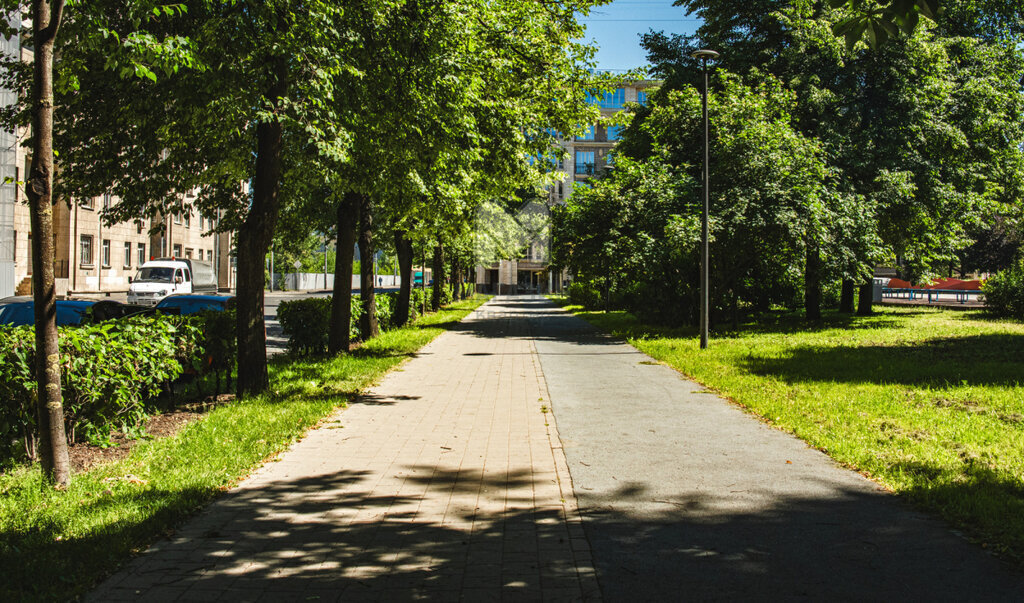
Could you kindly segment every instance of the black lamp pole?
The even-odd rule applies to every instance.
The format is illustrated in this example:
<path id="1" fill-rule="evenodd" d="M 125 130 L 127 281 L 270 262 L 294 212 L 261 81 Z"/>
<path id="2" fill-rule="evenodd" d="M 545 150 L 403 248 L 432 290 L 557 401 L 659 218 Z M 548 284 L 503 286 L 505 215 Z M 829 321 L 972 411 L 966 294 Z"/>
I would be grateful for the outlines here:
<path id="1" fill-rule="evenodd" d="M 703 184 L 704 192 L 702 218 L 700 293 L 701 297 L 700 334 L 700 348 L 705 350 L 708 346 L 709 330 L 709 242 L 709 148 L 708 103 L 708 60 L 713 60 L 719 57 L 719 53 L 713 50 L 703 49 L 693 52 L 691 56 L 702 61 L 704 80 L 704 86 L 702 94 L 702 105 L 704 128 L 704 145 Z"/>

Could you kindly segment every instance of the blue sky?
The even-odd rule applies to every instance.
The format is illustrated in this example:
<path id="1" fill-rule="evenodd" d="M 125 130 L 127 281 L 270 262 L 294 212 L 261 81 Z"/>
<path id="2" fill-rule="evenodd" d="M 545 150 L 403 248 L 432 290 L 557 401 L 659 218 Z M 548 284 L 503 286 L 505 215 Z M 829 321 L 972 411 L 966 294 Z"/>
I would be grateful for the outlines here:
<path id="1" fill-rule="evenodd" d="M 700 25 L 696 17 L 688 17 L 684 9 L 672 6 L 673 0 L 614 0 L 611 4 L 594 8 L 588 17 L 580 19 L 587 29 L 584 41 L 595 41 L 599 48 L 596 59 L 598 67 L 604 69 L 630 69 L 647 64 L 645 52 L 640 46 L 640 34 L 653 30 L 669 33 L 690 34 Z"/>

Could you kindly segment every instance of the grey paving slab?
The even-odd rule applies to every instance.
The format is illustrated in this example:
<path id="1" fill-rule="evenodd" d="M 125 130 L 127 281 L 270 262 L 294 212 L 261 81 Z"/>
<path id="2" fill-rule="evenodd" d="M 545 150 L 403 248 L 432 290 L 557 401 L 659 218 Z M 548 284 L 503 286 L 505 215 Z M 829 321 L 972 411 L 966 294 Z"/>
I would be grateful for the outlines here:
<path id="1" fill-rule="evenodd" d="M 590 552 L 572 537 L 581 524 L 554 418 L 544 411 L 547 389 L 524 321 L 510 314 L 501 303 L 486 305 L 452 331 L 442 335 L 361 398 L 205 510 L 168 539 L 156 544 L 95 590 L 86 600 L 277 601 L 386 601 L 419 598 L 446 600 L 600 600 Z"/>
<path id="2" fill-rule="evenodd" d="M 771 428 L 631 347 L 601 334 L 541 298 L 504 300 L 507 311 L 520 313 L 530 323 L 588 537 L 578 545 L 592 550 L 604 598 L 611 601 L 662 600 L 1019 600 L 1024 598 L 1024 576 L 952 532 L 945 524 L 914 511 L 863 476 L 837 466 L 831 459 L 791 436 Z"/>

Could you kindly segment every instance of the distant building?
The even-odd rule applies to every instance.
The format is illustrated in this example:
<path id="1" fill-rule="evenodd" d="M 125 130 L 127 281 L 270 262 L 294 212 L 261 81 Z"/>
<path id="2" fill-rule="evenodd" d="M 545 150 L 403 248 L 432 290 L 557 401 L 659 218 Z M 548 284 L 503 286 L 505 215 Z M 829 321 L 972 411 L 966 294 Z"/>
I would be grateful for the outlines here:
<path id="1" fill-rule="evenodd" d="M 564 275 L 556 273 L 550 269 L 550 234 L 537 236 L 529 242 L 526 256 L 513 260 L 501 260 L 494 264 L 476 267 L 477 291 L 498 294 L 548 293 L 562 290 Z M 614 148 L 620 137 L 622 125 L 593 124 L 582 136 L 558 137 L 558 145 L 566 151 L 566 157 L 555 166 L 556 171 L 564 174 L 564 178 L 548 189 L 548 206 L 565 202 L 571 195 L 575 184 L 602 174 L 606 168 L 614 164 Z M 602 96 L 588 93 L 587 103 L 598 106 L 603 118 L 610 118 L 631 103 L 646 104 L 648 92 L 662 82 L 652 80 L 628 81 Z"/>
<path id="2" fill-rule="evenodd" d="M 17 186 L 15 182 L 18 178 L 18 141 L 16 132 L 0 129 L 0 298 L 13 295 L 15 288 L 16 273 L 14 260 L 15 244 L 14 230 L 15 210 L 17 199 Z M 0 53 L 7 57 L 18 57 L 21 51 L 19 37 L 15 35 L 8 39 L 0 41 Z M 0 88 L 0 108 L 15 104 L 17 100 L 16 92 Z"/>

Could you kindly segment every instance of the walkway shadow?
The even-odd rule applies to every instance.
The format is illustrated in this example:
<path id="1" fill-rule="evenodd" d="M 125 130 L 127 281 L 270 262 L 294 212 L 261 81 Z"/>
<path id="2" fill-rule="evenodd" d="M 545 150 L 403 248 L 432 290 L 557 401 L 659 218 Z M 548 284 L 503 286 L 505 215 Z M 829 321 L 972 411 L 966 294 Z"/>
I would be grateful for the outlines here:
<path id="1" fill-rule="evenodd" d="M 735 499 L 717 499 L 696 491 L 651 501 L 632 514 L 619 511 L 617 493 L 608 496 L 579 493 L 585 529 L 592 546 L 605 600 L 677 600 L 682 592 L 687 600 L 826 600 L 851 601 L 874 600 L 1016 600 L 1024 583 L 1023 574 L 949 532 L 943 524 L 908 510 L 893 497 L 843 488 L 827 499 L 810 496 L 787 499 L 772 506 L 773 492 L 744 492 L 747 503 L 753 498 L 765 506 L 760 511 L 738 511 Z"/>
<path id="2" fill-rule="evenodd" d="M 281 593 L 281 598 L 309 600 L 366 599 L 389 601 L 427 597 L 448 599 L 510 597 L 539 601 L 541 590 L 565 595 L 581 589 L 568 531 L 557 509 L 534 509 L 521 500 L 516 511 L 487 513 L 467 507 L 435 521 L 417 519 L 420 496 L 372 496 L 373 482 L 366 473 L 345 471 L 235 491 L 129 566 L 133 573 L 123 581 L 106 584 L 90 598 L 100 600 L 113 588 L 129 589 L 144 588 L 158 575 L 158 589 L 145 591 L 147 597 L 170 596 L 192 587 L 217 598 L 232 599 L 243 595 Z M 412 481 L 437 500 L 447 500 L 445 493 L 479 491 L 502 497 L 509 486 L 528 486 L 532 478 L 526 473 L 496 474 L 437 470 L 432 467 L 409 467 Z"/>
<path id="3" fill-rule="evenodd" d="M 146 596 L 169 596 L 191 588 L 228 599 L 251 593 L 278 593 L 287 598 L 402 600 L 420 597 L 476 600 L 502 598 L 541 599 L 541 593 L 566 593 L 579 585 L 570 548 L 591 547 L 606 601 L 652 600 L 879 600 L 1012 600 L 1019 596 L 1024 576 L 950 533 L 942 524 L 908 510 L 892 497 L 853 489 L 834 491 L 828 497 L 803 496 L 772 503 L 772 492 L 745 492 L 739 496 L 762 501 L 756 510 L 694 490 L 673 496 L 652 494 L 642 483 L 629 483 L 611 493 L 579 493 L 587 541 L 575 540 L 556 509 L 533 509 L 528 501 L 512 501 L 512 511 L 492 512 L 467 506 L 442 521 L 418 518 L 419 496 L 372 496 L 368 473 L 344 471 L 233 492 L 131 566 L 135 574 L 119 583 L 120 588 L 139 588 L 158 576 L 159 588 Z M 417 466 L 407 468 L 427 499 L 478 490 L 500 501 L 509 486 L 528 486 L 532 478 L 526 473 L 484 475 Z M 636 512 L 620 511 L 623 500 L 643 503 Z M 93 593 L 97 600 L 108 591 Z"/>

